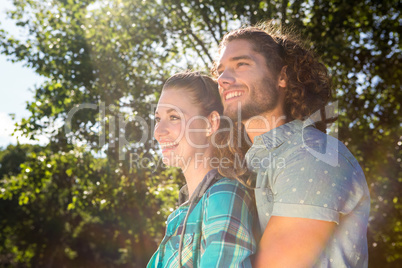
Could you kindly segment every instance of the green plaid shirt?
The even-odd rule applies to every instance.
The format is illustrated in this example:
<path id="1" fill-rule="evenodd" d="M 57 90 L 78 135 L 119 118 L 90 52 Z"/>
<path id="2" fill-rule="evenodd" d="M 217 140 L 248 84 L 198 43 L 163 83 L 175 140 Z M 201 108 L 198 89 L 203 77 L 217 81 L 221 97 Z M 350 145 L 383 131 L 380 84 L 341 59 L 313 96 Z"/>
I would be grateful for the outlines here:
<path id="1" fill-rule="evenodd" d="M 195 206 L 189 216 L 185 231 L 182 254 L 182 267 L 251 267 L 250 256 L 256 252 L 256 243 L 252 233 L 253 217 L 255 214 L 254 201 L 252 197 L 245 187 L 238 182 L 227 178 L 223 178 L 218 181 L 208 189 Z M 182 231 L 184 219 L 189 208 L 189 202 L 185 202 L 168 217 L 166 233 L 158 249 L 152 257 L 147 266 L 148 267 L 178 267 L 178 254 L 180 235 Z"/>

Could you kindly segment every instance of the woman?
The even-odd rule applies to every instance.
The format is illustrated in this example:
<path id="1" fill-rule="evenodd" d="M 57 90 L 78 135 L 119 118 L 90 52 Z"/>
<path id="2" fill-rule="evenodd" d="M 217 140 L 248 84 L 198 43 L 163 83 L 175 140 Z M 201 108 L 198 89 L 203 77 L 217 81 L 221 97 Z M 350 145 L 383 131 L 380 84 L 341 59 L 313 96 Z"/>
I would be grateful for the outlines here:
<path id="1" fill-rule="evenodd" d="M 218 86 L 210 77 L 193 72 L 186 72 L 177 74 L 168 79 L 163 88 L 155 114 L 156 125 L 154 135 L 162 150 L 164 164 L 181 168 L 187 183 L 180 192 L 179 202 L 183 204 L 168 217 L 167 223 L 166 234 L 157 250 L 149 262 L 147 267 L 251 267 L 250 256 L 256 252 L 256 244 L 252 232 L 252 224 L 254 212 L 253 199 L 245 187 L 238 181 L 222 177 L 213 167 L 218 167 L 211 138 L 218 130 L 223 109 L 218 92 Z"/>

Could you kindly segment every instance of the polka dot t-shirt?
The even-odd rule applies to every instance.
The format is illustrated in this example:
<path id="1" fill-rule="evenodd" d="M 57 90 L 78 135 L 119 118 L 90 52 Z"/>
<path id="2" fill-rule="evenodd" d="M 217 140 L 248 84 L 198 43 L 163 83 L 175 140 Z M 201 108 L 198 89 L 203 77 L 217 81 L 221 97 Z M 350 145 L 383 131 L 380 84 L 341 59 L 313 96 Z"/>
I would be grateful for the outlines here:
<path id="1" fill-rule="evenodd" d="M 253 145 L 247 153 L 246 158 L 249 167 L 253 172 L 257 173 L 255 195 L 260 227 L 263 232 L 271 216 L 297 217 L 328 221 L 337 223 L 336 230 L 316 263 L 315 267 L 368 267 L 367 228 L 370 205 L 370 198 L 366 180 L 362 170 L 357 161 L 345 146 L 338 140 L 316 129 L 312 122 L 295 120 L 272 130 L 255 138 Z"/>

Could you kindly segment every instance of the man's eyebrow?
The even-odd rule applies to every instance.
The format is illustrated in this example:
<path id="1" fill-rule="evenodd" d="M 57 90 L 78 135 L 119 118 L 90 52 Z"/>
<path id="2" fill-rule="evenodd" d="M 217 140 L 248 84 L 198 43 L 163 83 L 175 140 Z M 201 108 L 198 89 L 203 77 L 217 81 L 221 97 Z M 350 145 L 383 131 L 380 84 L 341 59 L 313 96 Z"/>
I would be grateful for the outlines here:
<path id="1" fill-rule="evenodd" d="M 249 60 L 254 61 L 254 58 L 250 57 L 252 56 L 246 55 L 240 55 L 242 56 L 238 56 L 230 58 L 229 61 L 233 62 L 234 61 L 245 60 Z M 219 64 L 217 68 L 216 69 L 218 72 L 219 70 L 222 66 L 222 64 Z"/>
<path id="2" fill-rule="evenodd" d="M 240 56 L 234 57 L 229 60 L 231 61 L 246 60 L 250 60 L 254 61 L 254 59 L 250 56 L 246 55 L 242 55 Z"/>

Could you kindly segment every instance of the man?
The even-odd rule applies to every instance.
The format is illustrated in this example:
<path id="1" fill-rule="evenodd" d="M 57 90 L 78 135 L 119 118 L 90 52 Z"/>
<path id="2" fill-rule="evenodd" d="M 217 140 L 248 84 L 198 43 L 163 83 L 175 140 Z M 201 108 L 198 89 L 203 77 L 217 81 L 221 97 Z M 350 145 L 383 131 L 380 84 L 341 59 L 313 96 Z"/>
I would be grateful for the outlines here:
<path id="1" fill-rule="evenodd" d="M 260 226 L 263 233 L 255 263 L 257 267 L 368 267 L 368 253 L 366 236 L 370 203 L 368 188 L 364 175 L 357 161 L 341 142 L 318 129 L 325 131 L 325 124 L 320 126 L 309 120 L 304 120 L 320 109 L 323 116 L 330 96 L 330 81 L 325 66 L 317 61 L 312 52 L 304 48 L 292 38 L 259 26 L 240 29 L 227 33 L 220 44 L 219 57 L 214 68 L 218 81 L 225 115 L 235 120 L 240 118 L 253 144 L 246 154 L 248 168 L 256 174 L 255 196 Z"/>

